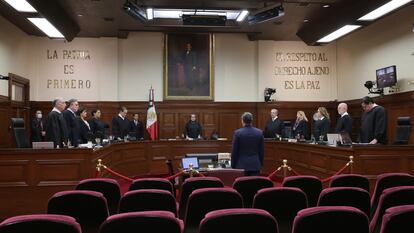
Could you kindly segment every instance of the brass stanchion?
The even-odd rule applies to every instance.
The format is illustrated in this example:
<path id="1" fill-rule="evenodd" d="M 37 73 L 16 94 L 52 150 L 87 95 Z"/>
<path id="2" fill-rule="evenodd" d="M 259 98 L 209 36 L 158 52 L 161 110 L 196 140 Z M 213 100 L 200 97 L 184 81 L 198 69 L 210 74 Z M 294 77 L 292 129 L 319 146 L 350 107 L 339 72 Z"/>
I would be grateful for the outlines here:
<path id="1" fill-rule="evenodd" d="M 353 168 L 354 160 L 353 162 L 354 156 L 349 156 L 349 160 L 350 160 L 348 163 L 350 167 L 350 174 L 353 174 Z"/>
<path id="2" fill-rule="evenodd" d="M 286 178 L 288 173 L 289 166 L 287 164 L 288 161 L 285 159 L 282 160 L 283 164 L 282 166 L 283 172 L 283 177 Z"/>
<path id="3" fill-rule="evenodd" d="M 191 163 L 189 163 L 189 168 L 188 173 L 189 171 L 189 176 L 190 178 L 193 177 L 194 170 L 193 169 L 193 164 Z"/>

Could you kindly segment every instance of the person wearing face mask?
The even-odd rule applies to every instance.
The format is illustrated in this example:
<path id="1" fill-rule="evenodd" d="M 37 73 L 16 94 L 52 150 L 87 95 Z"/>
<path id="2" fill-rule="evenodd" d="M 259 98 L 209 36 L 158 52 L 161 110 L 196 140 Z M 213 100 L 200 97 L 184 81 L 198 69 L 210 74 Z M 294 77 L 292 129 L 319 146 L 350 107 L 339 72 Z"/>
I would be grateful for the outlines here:
<path id="1" fill-rule="evenodd" d="M 39 109 L 38 111 L 37 109 L 35 118 L 32 120 L 31 125 L 32 135 L 31 133 L 32 138 L 32 142 L 37 142 L 44 141 L 44 138 L 46 134 L 46 122 L 42 117 L 42 113 Z"/>

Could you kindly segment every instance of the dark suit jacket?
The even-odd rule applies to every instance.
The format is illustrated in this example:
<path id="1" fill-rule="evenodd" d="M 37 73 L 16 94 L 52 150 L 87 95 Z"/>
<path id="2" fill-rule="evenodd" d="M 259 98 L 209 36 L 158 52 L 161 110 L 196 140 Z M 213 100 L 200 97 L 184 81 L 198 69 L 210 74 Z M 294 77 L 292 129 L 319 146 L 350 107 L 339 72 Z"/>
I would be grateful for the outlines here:
<path id="1" fill-rule="evenodd" d="M 345 132 L 349 134 L 351 137 L 352 129 L 352 118 L 348 115 L 344 115 L 346 116 L 340 117 L 337 121 L 336 127 L 335 129 L 335 133 L 341 133 Z"/>
<path id="2" fill-rule="evenodd" d="M 276 134 L 281 135 L 284 127 L 284 122 L 279 118 L 278 118 L 273 121 L 270 118 L 267 122 L 265 128 L 263 132 L 265 138 L 275 138 L 275 136 Z"/>
<path id="3" fill-rule="evenodd" d="M 363 114 L 361 119 L 360 142 L 364 143 L 368 143 L 374 139 L 377 139 L 378 143 L 385 144 L 387 143 L 387 114 L 385 110 L 382 106 L 375 106 L 372 110 L 368 112 Z"/>
<path id="4" fill-rule="evenodd" d="M 128 119 L 124 117 L 124 121 L 119 115 L 112 119 L 112 134 L 115 138 L 119 138 L 118 137 L 122 139 L 128 134 L 130 128 L 130 124 Z"/>
<path id="5" fill-rule="evenodd" d="M 232 150 L 231 159 L 231 164 L 232 168 L 240 169 L 244 169 L 246 171 L 260 171 L 263 164 L 264 148 L 264 139 L 262 131 L 249 125 L 235 131 L 233 138 Z"/>
<path id="6" fill-rule="evenodd" d="M 305 139 L 309 139 L 308 128 L 308 122 L 304 120 L 301 120 L 301 122 L 300 120 L 296 126 L 296 122 L 294 126 L 293 127 L 293 137 L 296 137 L 299 133 L 299 135 L 303 135 Z"/>
<path id="7" fill-rule="evenodd" d="M 92 134 L 96 137 L 104 138 L 105 136 L 105 127 L 107 124 L 98 119 L 94 118 L 92 118 L 88 121 L 91 129 Z"/>
<path id="8" fill-rule="evenodd" d="M 137 126 L 134 121 L 135 120 L 130 121 L 130 130 L 128 131 L 133 132 L 134 132 L 138 141 L 140 139 L 143 138 L 144 134 L 144 126 L 142 122 L 140 121 L 137 122 Z"/>
<path id="9" fill-rule="evenodd" d="M 71 142 L 72 145 L 76 147 L 79 145 L 80 132 L 79 119 L 76 115 L 67 109 L 63 111 L 63 116 L 66 122 L 67 127 L 68 131 L 68 138 Z"/>
<path id="10" fill-rule="evenodd" d="M 34 118 L 31 123 L 32 137 L 32 142 L 37 142 L 44 141 L 44 137 L 41 134 L 41 132 L 46 130 L 46 122 L 44 119 L 40 119 Z"/>
<path id="11" fill-rule="evenodd" d="M 58 145 L 62 148 L 63 146 L 63 142 L 67 143 L 68 137 L 67 126 L 62 113 L 54 112 L 56 111 L 51 111 L 48 115 L 48 117 L 46 121 L 46 141 L 53 141 L 56 148 L 57 144 Z"/>
<path id="12" fill-rule="evenodd" d="M 78 119 L 80 128 L 79 142 L 82 144 L 86 143 L 91 140 L 92 140 L 92 132 L 81 118 Z"/>
<path id="13" fill-rule="evenodd" d="M 322 136 L 324 137 L 324 140 L 327 140 L 327 134 L 330 130 L 330 120 L 325 117 L 321 120 L 319 120 L 315 121 L 314 126 L 314 132 L 313 134 L 315 138 L 315 140 L 319 140 L 319 137 Z"/>

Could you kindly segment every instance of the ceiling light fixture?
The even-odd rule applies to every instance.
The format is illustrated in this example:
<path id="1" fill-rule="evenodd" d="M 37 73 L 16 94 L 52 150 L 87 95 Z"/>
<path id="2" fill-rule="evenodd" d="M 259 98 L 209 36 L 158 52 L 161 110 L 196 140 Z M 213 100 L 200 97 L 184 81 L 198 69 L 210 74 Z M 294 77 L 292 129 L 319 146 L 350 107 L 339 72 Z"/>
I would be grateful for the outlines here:
<path id="1" fill-rule="evenodd" d="M 361 27 L 360 25 L 346 25 L 331 33 L 317 41 L 319 43 L 328 43 L 337 39 L 357 29 Z"/>
<path id="2" fill-rule="evenodd" d="M 236 20 L 237 22 L 241 22 L 245 20 L 245 19 L 249 13 L 250 12 L 246 10 L 242 10 L 244 11 L 241 11 Z"/>
<path id="3" fill-rule="evenodd" d="M 123 6 L 123 10 L 127 13 L 132 17 L 138 20 L 145 21 L 147 20 L 146 12 L 135 4 L 129 1 L 126 1 Z"/>
<path id="4" fill-rule="evenodd" d="M 147 8 L 146 12 L 147 14 L 147 18 L 148 20 L 152 20 L 154 18 L 153 9 L 154 8 Z"/>
<path id="5" fill-rule="evenodd" d="M 374 10 L 360 18 L 357 20 L 364 21 L 371 21 L 376 19 L 398 8 L 408 3 L 414 1 L 412 0 L 393 0 L 389 2 Z"/>
<path id="6" fill-rule="evenodd" d="M 20 12 L 25 12 L 34 13 L 38 11 L 30 5 L 26 0 L 3 0 L 6 2 L 16 10 Z"/>
<path id="7" fill-rule="evenodd" d="M 64 38 L 63 34 L 56 29 L 47 19 L 43 18 L 29 18 L 27 19 L 31 22 L 48 36 L 48 37 L 53 38 Z"/>

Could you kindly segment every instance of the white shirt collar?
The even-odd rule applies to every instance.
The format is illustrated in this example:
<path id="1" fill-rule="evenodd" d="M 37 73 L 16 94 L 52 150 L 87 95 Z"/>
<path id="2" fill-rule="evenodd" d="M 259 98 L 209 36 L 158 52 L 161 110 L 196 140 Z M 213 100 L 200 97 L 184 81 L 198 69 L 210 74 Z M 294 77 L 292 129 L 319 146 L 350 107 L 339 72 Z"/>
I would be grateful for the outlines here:
<path id="1" fill-rule="evenodd" d="M 345 112 L 340 116 L 342 117 L 348 115 L 350 115 L 346 112 Z"/>
<path id="2" fill-rule="evenodd" d="M 55 107 L 51 110 L 55 112 L 61 113 L 61 111 L 60 111 Z"/>
<path id="3" fill-rule="evenodd" d="M 76 114 L 71 110 L 73 109 L 68 108 L 68 109 L 71 113 Z"/>
<path id="4" fill-rule="evenodd" d="M 323 116 L 319 119 L 322 120 L 326 117 Z"/>
<path id="5" fill-rule="evenodd" d="M 272 118 L 272 121 L 276 120 L 278 117 L 277 115 L 276 117 Z"/>
<path id="6" fill-rule="evenodd" d="M 120 114 L 117 115 L 123 120 L 125 120 L 125 118 Z"/>

